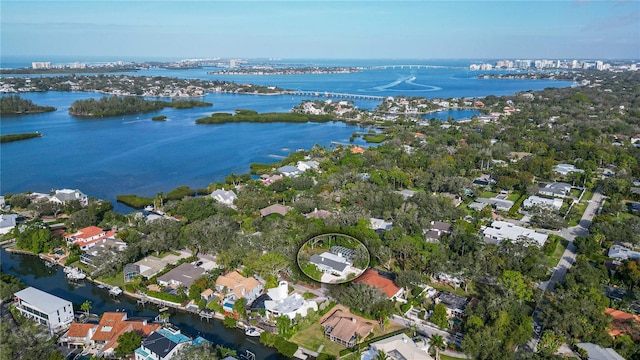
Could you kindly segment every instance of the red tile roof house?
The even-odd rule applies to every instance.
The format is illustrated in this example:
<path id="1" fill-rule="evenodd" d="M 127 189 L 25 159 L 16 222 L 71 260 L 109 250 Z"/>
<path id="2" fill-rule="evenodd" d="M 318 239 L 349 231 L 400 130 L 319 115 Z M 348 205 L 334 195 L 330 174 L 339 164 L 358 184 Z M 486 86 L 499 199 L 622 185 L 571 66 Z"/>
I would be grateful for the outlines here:
<path id="1" fill-rule="evenodd" d="M 83 250 L 87 250 L 95 245 L 99 241 L 108 238 L 116 239 L 115 238 L 116 233 L 113 231 L 106 231 L 98 227 L 94 226 L 90 226 L 79 230 L 75 233 L 71 234 L 66 234 L 65 237 L 68 245 L 76 244 Z"/>
<path id="2" fill-rule="evenodd" d="M 135 331 L 144 338 L 148 337 L 151 333 L 161 328 L 161 324 L 148 323 L 147 320 L 127 320 L 127 313 L 119 312 L 105 312 L 102 317 L 94 334 L 91 340 L 95 344 L 102 347 L 98 354 L 98 357 L 113 357 L 115 349 L 118 345 L 117 339 L 126 332 Z"/>
<path id="3" fill-rule="evenodd" d="M 399 287 L 391 280 L 387 278 L 380 275 L 379 272 L 373 269 L 367 269 L 361 276 L 354 280 L 355 283 L 363 283 L 373 287 L 379 288 L 388 296 L 390 300 L 402 302 L 406 302 L 406 299 L 404 299 L 405 294 L 405 290 L 403 288 Z"/>
<path id="4" fill-rule="evenodd" d="M 321 323 L 326 337 L 335 342 L 347 347 L 352 347 L 367 337 L 373 330 L 374 326 L 370 323 L 364 322 L 349 313 L 345 313 L 339 309 L 338 309 Z"/>
<path id="5" fill-rule="evenodd" d="M 65 345 L 69 348 L 73 346 L 75 348 L 82 348 L 90 344 L 92 338 L 97 328 L 96 324 L 75 323 L 75 322 L 70 325 L 69 329 L 58 341 L 60 344 Z"/>

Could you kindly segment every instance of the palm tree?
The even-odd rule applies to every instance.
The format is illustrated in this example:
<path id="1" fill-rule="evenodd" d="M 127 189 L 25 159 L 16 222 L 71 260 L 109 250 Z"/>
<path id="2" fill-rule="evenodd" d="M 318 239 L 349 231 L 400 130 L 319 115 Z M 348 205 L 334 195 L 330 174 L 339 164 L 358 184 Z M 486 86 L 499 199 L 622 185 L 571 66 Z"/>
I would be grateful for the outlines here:
<path id="1" fill-rule="evenodd" d="M 89 314 L 89 312 L 92 306 L 91 307 L 91 302 L 88 300 L 87 300 L 81 304 L 81 310 L 84 311 L 86 316 L 90 315 Z"/>
<path id="2" fill-rule="evenodd" d="M 429 344 L 435 348 L 436 354 L 436 360 L 440 360 L 439 353 L 440 349 L 444 348 L 446 344 L 444 339 L 442 335 L 436 334 L 434 334 L 431 338 L 429 342 Z"/>
<path id="3" fill-rule="evenodd" d="M 374 360 L 389 360 L 391 359 L 389 355 L 380 350 L 378 350 L 378 351 L 373 359 Z"/>

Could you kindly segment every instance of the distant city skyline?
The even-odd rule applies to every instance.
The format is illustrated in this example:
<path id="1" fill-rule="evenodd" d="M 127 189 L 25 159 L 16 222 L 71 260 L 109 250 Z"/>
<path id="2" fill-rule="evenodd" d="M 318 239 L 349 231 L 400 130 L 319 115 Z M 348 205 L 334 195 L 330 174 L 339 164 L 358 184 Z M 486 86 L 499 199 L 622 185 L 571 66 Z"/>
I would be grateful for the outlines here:
<path id="1" fill-rule="evenodd" d="M 399 1 L 206 1 L 184 2 L 162 1 L 90 1 L 78 2 L 56 1 L 17 1 L 3 0 L 0 27 L 0 50 L 2 57 L 33 56 L 43 60 L 42 56 L 77 56 L 173 58 L 206 57 L 241 58 L 339 58 L 470 59 L 526 58 L 629 59 L 640 59 L 640 1 Z"/>

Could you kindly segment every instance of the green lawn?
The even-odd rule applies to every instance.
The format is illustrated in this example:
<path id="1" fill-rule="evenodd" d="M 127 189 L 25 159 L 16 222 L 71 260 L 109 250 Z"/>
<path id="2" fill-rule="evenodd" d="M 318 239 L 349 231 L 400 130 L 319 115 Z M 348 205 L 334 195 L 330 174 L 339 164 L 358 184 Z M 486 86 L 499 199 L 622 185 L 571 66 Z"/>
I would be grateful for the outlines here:
<path id="1" fill-rule="evenodd" d="M 492 198 L 498 194 L 495 192 L 485 191 L 480 194 L 480 197 L 487 198 Z"/>
<path id="2" fill-rule="evenodd" d="M 163 258 L 171 254 L 171 255 L 180 256 L 181 254 L 175 251 L 167 251 L 162 253 L 158 256 L 156 257 L 161 258 Z"/>
<path id="3" fill-rule="evenodd" d="M 124 281 L 124 276 L 123 271 L 119 272 L 113 276 L 109 277 L 101 277 L 97 279 L 103 282 L 104 282 L 113 286 L 117 286 L 123 289 L 125 284 Z"/>
<path id="4" fill-rule="evenodd" d="M 561 239 L 556 246 L 555 250 L 552 256 L 547 257 L 547 263 L 550 267 L 554 267 L 557 266 L 565 250 L 568 245 L 568 241 L 565 239 Z"/>
<path id="5" fill-rule="evenodd" d="M 466 359 L 464 358 L 460 358 L 447 355 L 440 353 L 440 359 L 443 360 L 451 360 Z"/>
<path id="6" fill-rule="evenodd" d="M 587 201 L 592 199 L 593 195 L 593 192 L 589 191 L 586 191 L 582 199 L 583 201 Z"/>
<path id="7" fill-rule="evenodd" d="M 570 196 L 571 196 L 577 199 L 580 196 L 581 192 L 580 190 L 576 189 L 571 189 Z"/>
<path id="8" fill-rule="evenodd" d="M 588 204 L 585 202 L 581 202 L 574 205 L 570 212 L 568 218 L 567 216 L 568 225 L 570 226 L 574 226 L 578 225 L 579 222 L 586 209 Z"/>
<path id="9" fill-rule="evenodd" d="M 518 200 L 520 196 L 520 194 L 516 193 L 514 193 L 510 195 L 507 198 L 507 200 L 512 201 L 514 202 Z"/>
<path id="10" fill-rule="evenodd" d="M 341 350 L 346 348 L 332 341 L 331 341 L 324 336 L 323 330 L 320 324 L 317 323 L 302 331 L 298 332 L 288 340 L 310 350 L 317 351 L 320 345 L 324 345 L 322 352 L 332 355 L 338 356 Z"/>
<path id="11" fill-rule="evenodd" d="M 469 292 L 468 294 L 464 292 L 464 288 L 463 287 L 459 287 L 456 289 L 450 286 L 435 282 L 428 284 L 437 290 L 440 291 L 447 291 L 453 293 L 457 295 L 466 297 L 469 296 L 474 293 L 474 288 L 472 282 L 468 287 Z"/>

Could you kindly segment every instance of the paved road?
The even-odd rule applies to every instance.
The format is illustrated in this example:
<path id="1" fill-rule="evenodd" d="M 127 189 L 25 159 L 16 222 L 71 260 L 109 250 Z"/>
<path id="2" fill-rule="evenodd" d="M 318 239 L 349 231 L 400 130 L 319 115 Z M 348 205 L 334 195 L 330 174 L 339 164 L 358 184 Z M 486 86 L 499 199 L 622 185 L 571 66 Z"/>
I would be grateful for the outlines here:
<path id="1" fill-rule="evenodd" d="M 575 261 L 576 253 L 576 248 L 573 242 L 577 236 L 585 236 L 589 234 L 589 228 L 593 218 L 596 214 L 597 210 L 601 206 L 604 199 L 600 189 L 597 189 L 594 194 L 577 226 L 562 229 L 562 230 L 556 233 L 569 241 L 569 243 L 550 279 L 540 284 L 540 288 L 544 291 L 548 290 L 552 291 L 557 283 L 563 281 L 566 274 L 569 269 Z"/>
<path id="2" fill-rule="evenodd" d="M 458 339 L 446 331 L 440 329 L 432 325 L 425 321 L 417 319 L 403 317 L 397 315 L 393 315 L 389 320 L 393 322 L 402 326 L 408 327 L 410 328 L 414 325 L 416 325 L 416 331 L 422 335 L 431 338 L 433 335 L 438 334 L 442 336 L 447 343 L 455 343 L 461 346 L 460 339 Z"/>

